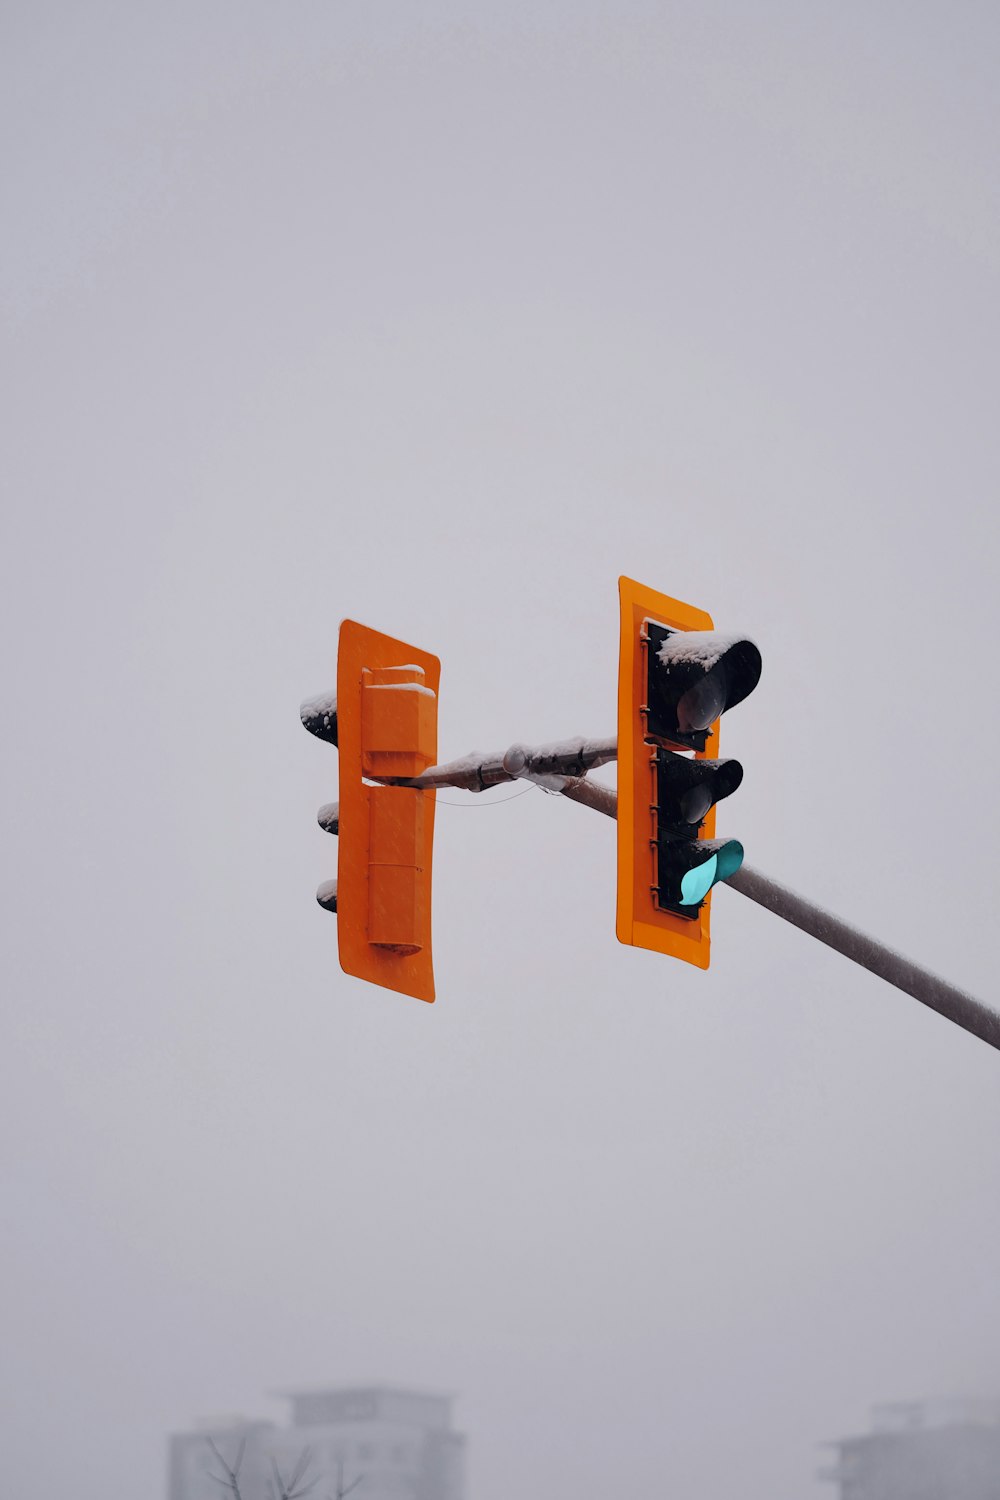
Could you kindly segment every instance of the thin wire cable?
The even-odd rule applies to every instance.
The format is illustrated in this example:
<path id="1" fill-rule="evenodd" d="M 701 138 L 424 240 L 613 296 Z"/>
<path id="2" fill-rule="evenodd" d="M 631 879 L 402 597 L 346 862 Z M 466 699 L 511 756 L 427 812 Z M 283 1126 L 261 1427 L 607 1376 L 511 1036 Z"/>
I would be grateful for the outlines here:
<path id="1" fill-rule="evenodd" d="M 529 784 L 526 788 L 503 797 L 492 799 L 486 802 L 481 801 L 466 803 L 459 803 L 437 797 L 435 804 L 461 808 L 475 808 L 481 810 L 486 807 L 494 806 L 514 800 L 537 788 L 533 784 Z"/>

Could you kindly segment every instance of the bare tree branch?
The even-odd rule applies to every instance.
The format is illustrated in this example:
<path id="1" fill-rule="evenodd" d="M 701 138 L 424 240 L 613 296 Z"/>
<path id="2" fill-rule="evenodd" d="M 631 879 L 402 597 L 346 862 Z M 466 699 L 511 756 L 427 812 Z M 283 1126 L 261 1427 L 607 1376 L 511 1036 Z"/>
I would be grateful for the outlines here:
<path id="1" fill-rule="evenodd" d="M 288 1483 L 289 1492 L 294 1491 L 308 1468 L 311 1458 L 311 1449 L 307 1446 L 301 1454 Z"/>
<path id="2" fill-rule="evenodd" d="M 360 1474 L 345 1487 L 343 1482 L 344 1474 L 344 1461 L 340 1459 L 337 1466 L 338 1471 L 336 1491 L 335 1496 L 329 1494 L 325 1500 L 344 1500 L 364 1479 L 364 1474 Z"/>
<path id="3" fill-rule="evenodd" d="M 305 1478 L 312 1457 L 311 1448 L 306 1447 L 299 1456 L 287 1481 L 283 1476 L 277 1462 L 272 1455 L 271 1462 L 274 1475 L 274 1489 L 276 1500 L 303 1500 L 320 1480 L 318 1474 L 303 1485 L 301 1481 Z"/>
<path id="4" fill-rule="evenodd" d="M 214 1455 L 224 1472 L 226 1478 L 222 1479 L 209 1470 L 205 1471 L 211 1478 L 224 1487 L 230 1489 L 235 1500 L 242 1500 L 238 1479 L 246 1449 L 246 1435 L 241 1437 L 238 1447 L 234 1465 L 230 1466 L 223 1456 L 218 1446 L 211 1435 L 206 1435 L 206 1440 Z"/>

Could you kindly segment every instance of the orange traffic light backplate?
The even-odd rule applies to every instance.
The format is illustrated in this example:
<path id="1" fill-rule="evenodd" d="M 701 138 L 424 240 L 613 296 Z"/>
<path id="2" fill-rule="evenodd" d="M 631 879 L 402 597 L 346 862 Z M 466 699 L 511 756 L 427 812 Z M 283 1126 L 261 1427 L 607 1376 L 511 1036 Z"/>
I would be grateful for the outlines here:
<path id="1" fill-rule="evenodd" d="M 647 686 L 647 653 L 644 623 L 647 619 L 677 630 L 711 630 L 714 623 L 708 614 L 622 576 L 619 580 L 621 622 L 618 717 L 618 865 L 616 934 L 622 943 L 669 954 L 706 969 L 710 963 L 710 893 L 695 918 L 684 918 L 658 907 L 655 900 L 654 873 L 655 746 L 645 741 L 645 714 Z M 718 759 L 719 721 L 709 731 L 705 750 L 697 759 Z M 710 839 L 715 837 L 715 807 L 705 815 L 701 836 Z"/>
<path id="2" fill-rule="evenodd" d="M 436 761 L 440 660 L 431 654 L 349 620 L 340 626 L 337 677 L 337 727 L 340 764 L 337 918 L 340 964 L 348 974 L 426 1001 L 434 1001 L 431 941 L 431 884 L 435 794 L 433 790 L 373 785 L 363 777 L 415 777 Z"/>

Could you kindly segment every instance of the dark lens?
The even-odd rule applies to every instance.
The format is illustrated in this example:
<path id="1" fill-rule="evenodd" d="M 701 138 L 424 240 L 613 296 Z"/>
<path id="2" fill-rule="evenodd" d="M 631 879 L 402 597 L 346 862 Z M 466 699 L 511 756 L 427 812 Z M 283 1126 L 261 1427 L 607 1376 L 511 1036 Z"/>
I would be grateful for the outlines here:
<path id="1" fill-rule="evenodd" d="M 728 760 L 721 763 L 713 782 L 713 792 L 716 802 L 728 796 L 738 788 L 743 778 L 743 767 L 737 760 Z"/>
<path id="2" fill-rule="evenodd" d="M 696 824 L 701 820 L 713 804 L 713 795 L 708 780 L 692 787 L 681 798 L 680 806 L 683 817 L 689 824 Z"/>
<path id="3" fill-rule="evenodd" d="M 680 697 L 676 710 L 678 727 L 682 733 L 687 734 L 708 729 L 726 708 L 726 674 L 724 659 L 719 662 Z"/>

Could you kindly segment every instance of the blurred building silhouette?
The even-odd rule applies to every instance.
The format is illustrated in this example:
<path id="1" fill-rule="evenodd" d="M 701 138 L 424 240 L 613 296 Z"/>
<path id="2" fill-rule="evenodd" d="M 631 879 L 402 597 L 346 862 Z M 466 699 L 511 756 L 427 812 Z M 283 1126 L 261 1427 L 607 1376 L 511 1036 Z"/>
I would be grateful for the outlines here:
<path id="1" fill-rule="evenodd" d="M 938 1400 L 880 1405 L 873 1409 L 871 1433 L 834 1442 L 838 1455 L 835 1463 L 821 1471 L 820 1476 L 840 1486 L 840 1500 L 1000 1500 L 1000 1402 L 981 1400 Z"/>
<path id="2" fill-rule="evenodd" d="M 308 1492 L 309 1500 L 335 1500 L 349 1492 L 353 1500 L 464 1500 L 464 1436 L 453 1429 L 450 1397 L 378 1386 L 369 1386 L 281 1393 L 292 1404 L 288 1425 L 231 1418 L 207 1421 L 194 1430 L 170 1437 L 168 1500 L 219 1500 L 228 1493 L 235 1500 L 229 1474 L 236 1469 L 241 1500 L 282 1500 L 279 1484 L 293 1495 Z"/>

